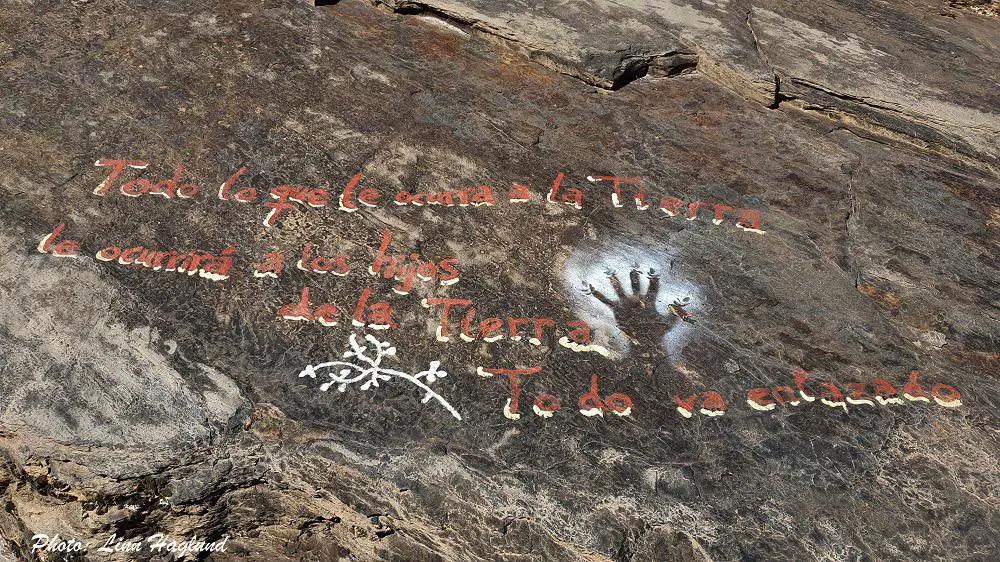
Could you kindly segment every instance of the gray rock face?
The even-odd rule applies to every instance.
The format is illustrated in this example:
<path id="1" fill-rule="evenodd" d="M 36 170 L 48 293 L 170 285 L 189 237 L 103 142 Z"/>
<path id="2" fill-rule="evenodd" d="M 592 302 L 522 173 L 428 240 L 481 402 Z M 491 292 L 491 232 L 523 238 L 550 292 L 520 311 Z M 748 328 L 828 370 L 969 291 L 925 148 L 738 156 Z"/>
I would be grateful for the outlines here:
<path id="1" fill-rule="evenodd" d="M 525 2 L 350 0 L 323 6 L 291 1 L 126 3 L 97 0 L 65 3 L 17 2 L 0 14 L 0 385 L 0 560 L 179 560 L 147 539 L 155 534 L 222 545 L 200 556 L 215 560 L 484 560 L 997 559 L 1000 385 L 999 22 L 988 3 L 655 1 Z"/>
<path id="2" fill-rule="evenodd" d="M 861 117 L 866 126 L 920 146 L 987 163 L 994 173 L 1000 154 L 1000 123 L 994 110 L 1000 103 L 994 67 L 998 51 L 995 20 L 952 10 L 938 2 L 840 2 L 818 5 L 795 2 L 742 2 L 730 0 L 550 2 L 543 5 L 519 0 L 416 2 L 404 0 L 372 0 L 398 11 L 422 10 L 457 21 L 515 44 L 533 58 L 599 87 L 618 88 L 647 73 L 670 74 L 696 70 L 711 81 L 771 106 L 790 101 L 803 109 L 826 113 L 842 121 Z"/>

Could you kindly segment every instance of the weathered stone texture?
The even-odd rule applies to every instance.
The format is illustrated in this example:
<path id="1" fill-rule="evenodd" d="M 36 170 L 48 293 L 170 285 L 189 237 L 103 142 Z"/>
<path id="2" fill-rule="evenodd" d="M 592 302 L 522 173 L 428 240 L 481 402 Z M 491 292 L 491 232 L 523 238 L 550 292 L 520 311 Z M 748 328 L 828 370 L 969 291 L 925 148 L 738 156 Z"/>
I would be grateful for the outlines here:
<path id="1" fill-rule="evenodd" d="M 996 560 L 998 548 L 1000 360 L 1000 19 L 943 2 L 595 1 L 581 2 L 346 0 L 326 7 L 288 0 L 24 2 L 8 2 L 0 15 L 0 280 L 0 559 L 30 559 L 33 533 L 59 534 L 100 545 L 109 535 L 231 537 L 221 560 Z M 296 301 L 306 285 L 315 305 L 329 302 L 351 310 L 365 287 L 391 303 L 397 328 L 370 332 L 398 347 L 391 368 L 411 373 L 437 360 L 449 375 L 432 384 L 463 420 L 405 383 L 319 392 L 321 381 L 297 376 L 306 365 L 340 358 L 353 327 L 281 320 L 279 307 Z M 910 372 L 961 390 L 961 408 L 914 402 L 896 406 L 802 404 L 759 413 L 745 402 L 750 388 L 792 385 L 796 367 L 837 385 L 882 378 L 901 388 Z M 267 228 L 265 206 L 218 200 L 218 186 L 243 165 L 249 169 L 239 185 L 265 190 L 288 183 L 328 188 L 335 195 L 358 173 L 386 194 L 381 205 L 352 213 L 297 205 Z M 434 296 L 474 300 L 480 316 L 551 317 L 558 335 L 538 346 L 506 338 L 496 342 L 435 339 L 440 309 L 420 306 Z M 112 243 L 166 249 L 237 250 L 233 274 L 223 282 L 93 259 Z M 367 274 L 387 227 L 395 253 L 459 258 L 461 280 L 448 287 L 419 283 L 406 297 L 391 292 L 392 282 Z M 143 177 L 170 178 L 179 162 L 202 193 L 190 200 L 93 194 L 109 172 L 94 161 L 119 158 L 149 161 Z M 397 206 L 389 201 L 396 190 L 436 191 L 490 184 L 500 204 L 490 207 Z M 630 416 L 582 416 L 576 406 L 596 374 L 602 394 L 626 393 L 636 402 Z M 609 184 L 586 178 L 640 176 L 654 208 L 612 207 Z M 350 254 L 350 276 L 321 276 L 294 268 L 307 240 L 323 255 Z M 519 421 L 502 414 L 511 390 L 505 376 L 478 377 L 477 367 L 522 368 L 543 366 L 523 384 Z M 577 353 L 555 343 L 574 318 L 587 321 L 610 354 Z M 673 398 L 712 390 L 726 398 L 726 415 L 683 418 Z M 35 247 L 60 222 L 81 247 L 79 259 L 60 259 Z M 544 201 L 558 172 L 585 196 L 583 210 Z M 285 254 L 287 271 L 273 280 L 250 274 L 267 251 Z M 563 407 L 548 419 L 533 414 L 532 401 L 540 392 L 557 395 Z M 644 274 L 631 301 L 631 264 L 659 271 L 661 291 L 652 291 Z M 688 202 L 731 205 L 723 224 L 713 224 L 711 204 L 687 221 Z M 763 235 L 735 226 L 737 209 L 759 210 Z M 527 185 L 534 200 L 521 206 L 506 201 L 512 184 Z M 681 217 L 659 211 L 662 196 L 682 198 Z M 77 559 L 137 559 L 91 551 Z M 627 285 L 617 298 L 606 268 Z"/>

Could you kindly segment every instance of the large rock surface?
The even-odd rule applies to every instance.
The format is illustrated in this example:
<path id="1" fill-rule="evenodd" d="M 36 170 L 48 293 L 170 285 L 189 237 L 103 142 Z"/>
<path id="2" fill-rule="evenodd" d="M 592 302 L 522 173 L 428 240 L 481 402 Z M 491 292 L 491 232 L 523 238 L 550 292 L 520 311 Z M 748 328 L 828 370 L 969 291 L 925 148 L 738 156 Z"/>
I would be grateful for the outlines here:
<path id="1" fill-rule="evenodd" d="M 0 15 L 0 496 L 0 559 L 67 559 L 63 553 L 32 551 L 33 535 L 61 535 L 89 546 L 71 560 L 170 559 L 164 552 L 98 553 L 110 535 L 139 541 L 155 533 L 229 541 L 214 560 L 997 560 L 1000 482 L 1000 21 L 989 3 L 923 0 L 870 2 L 693 1 L 347 0 L 323 7 L 289 0 L 128 2 L 8 2 Z M 236 264 L 224 280 L 97 259 L 109 245 L 218 253 L 232 245 Z M 378 385 L 321 388 L 328 370 L 300 378 L 307 365 L 344 360 L 353 333 L 373 355 L 378 339 L 394 345 Z M 386 231 L 392 256 L 415 254 L 428 263 L 457 258 L 458 283 L 417 280 L 407 295 L 396 281 L 369 274 Z M 265 201 L 236 203 L 235 193 L 251 186 L 263 194 L 286 183 L 329 190 L 328 206 L 292 203 L 267 226 Z M 497 205 L 397 206 L 394 195 L 457 190 L 489 184 Z M 297 303 L 306 286 L 312 308 L 332 302 L 344 312 L 335 326 L 280 317 L 281 306 Z M 810 374 L 797 405 L 748 400 L 750 389 L 792 385 L 799 368 Z M 173 175 L 180 162 L 181 181 L 201 187 L 193 198 L 122 194 Z M 344 276 L 305 271 L 295 265 L 308 241 L 312 256 L 350 256 Z M 379 319 L 350 320 L 365 289 L 391 306 L 393 327 L 381 331 Z M 357 173 L 382 199 L 347 213 L 337 196 Z M 443 334 L 436 299 L 469 299 L 478 310 L 468 339 L 459 335 L 466 307 L 457 305 Z M 284 270 L 275 277 L 252 274 L 268 252 L 285 256 Z M 117 159 L 144 161 L 95 194 Z M 520 377 L 516 414 L 508 375 L 486 369 L 542 369 Z M 510 328 L 507 317 L 552 319 L 536 343 L 531 321 Z M 611 183 L 587 177 L 631 177 L 615 207 Z M 875 401 L 876 378 L 896 388 L 892 402 Z M 68 239 L 80 243 L 77 257 L 58 257 L 56 247 Z M 570 187 L 583 192 L 581 209 L 558 201 Z M 855 382 L 866 384 L 859 402 L 836 396 Z M 579 319 L 592 329 L 589 352 L 567 338 L 581 339 Z M 902 389 L 914 370 L 929 399 Z M 604 412 L 584 399 L 595 375 Z M 726 406 L 699 399 L 685 411 L 684 400 L 717 391 Z M 531 202 L 511 203 L 512 185 L 526 185 Z M 219 186 L 242 167 L 225 202 Z M 557 177 L 563 177 L 556 203 L 545 200 Z M 487 317 L 500 317 L 503 328 L 478 327 Z M 637 188 L 651 208 L 636 208 Z"/>

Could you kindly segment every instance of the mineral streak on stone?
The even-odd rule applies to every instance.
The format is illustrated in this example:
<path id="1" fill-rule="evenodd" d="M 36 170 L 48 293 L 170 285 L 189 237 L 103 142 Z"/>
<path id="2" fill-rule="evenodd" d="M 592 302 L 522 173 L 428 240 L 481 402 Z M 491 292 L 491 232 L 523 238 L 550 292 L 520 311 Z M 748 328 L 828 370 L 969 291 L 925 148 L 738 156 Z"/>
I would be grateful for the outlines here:
<path id="1" fill-rule="evenodd" d="M 0 27 L 0 560 L 166 560 L 168 552 L 101 552 L 108 539 L 142 542 L 157 533 L 225 543 L 212 560 L 996 560 L 998 547 L 1000 360 L 1000 26 L 994 3 L 921 0 L 810 2 L 703 0 L 528 2 L 518 0 L 159 2 L 6 2 Z M 32 550 L 42 534 L 83 543 L 84 553 Z M 336 362 L 348 372 L 306 368 Z"/>

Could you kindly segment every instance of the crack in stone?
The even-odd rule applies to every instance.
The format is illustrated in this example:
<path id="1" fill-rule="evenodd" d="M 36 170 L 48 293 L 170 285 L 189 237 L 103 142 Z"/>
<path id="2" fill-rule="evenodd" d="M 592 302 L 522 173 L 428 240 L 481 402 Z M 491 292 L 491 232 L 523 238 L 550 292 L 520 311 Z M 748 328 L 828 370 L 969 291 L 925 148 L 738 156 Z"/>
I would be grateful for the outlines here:
<path id="1" fill-rule="evenodd" d="M 791 82 L 822 93 L 838 99 L 860 104 L 877 110 L 891 112 L 909 120 L 918 121 L 923 120 L 937 124 L 951 126 L 995 134 L 1000 134 L 1000 130 L 987 127 L 971 125 L 959 125 L 930 115 L 908 112 L 889 102 L 880 102 L 871 98 L 853 95 L 833 90 L 814 82 L 799 78 L 790 78 Z"/>
<path id="2" fill-rule="evenodd" d="M 751 4 L 746 11 L 745 21 L 755 49 L 772 74 L 773 88 L 768 109 L 780 109 L 785 102 L 799 100 L 799 109 L 821 111 L 829 116 L 852 119 L 865 128 L 918 149 L 932 151 L 1000 176 L 1000 172 L 987 156 L 979 153 L 945 132 L 931 128 L 929 124 L 959 127 L 995 134 L 1000 132 L 984 127 L 958 125 L 927 115 L 916 115 L 885 103 L 833 90 L 821 84 L 797 77 L 785 77 L 784 82 L 803 87 L 838 100 L 859 105 L 875 112 L 870 117 L 848 108 L 825 105 L 789 92 L 783 85 L 783 79 L 764 51 L 753 24 L 754 9 Z M 627 48 L 615 52 L 622 56 L 610 77 L 595 74 L 545 48 L 519 37 L 511 30 L 496 26 L 475 17 L 439 7 L 424 1 L 398 0 L 364 0 L 370 5 L 404 15 L 423 15 L 437 18 L 468 33 L 479 32 L 520 51 L 530 60 L 548 69 L 581 81 L 591 86 L 612 91 L 619 90 L 654 71 L 663 76 L 671 77 L 697 71 L 704 55 L 696 47 L 651 54 L 630 54 Z M 713 83 L 739 95 L 746 95 L 741 82 L 734 83 L 712 76 L 706 71 L 703 75 Z M 898 120 L 905 123 L 882 123 L 879 115 L 886 116 L 886 121 Z M 333 1 L 314 0 L 315 5 L 337 3 Z M 922 132 L 907 131 L 912 126 L 928 129 Z"/>
<path id="3" fill-rule="evenodd" d="M 629 54 L 625 51 L 620 51 L 623 55 L 610 78 L 591 73 L 543 47 L 525 41 L 511 32 L 479 19 L 437 7 L 425 2 L 382 0 L 365 0 L 376 7 L 384 7 L 397 14 L 410 15 L 424 15 L 434 17 L 468 32 L 478 32 L 500 40 L 509 46 L 521 51 L 533 62 L 556 72 L 579 80 L 591 86 L 611 91 L 618 90 L 647 75 L 654 70 L 669 78 L 697 70 L 699 55 L 695 50 L 681 49 L 652 54 Z"/>
<path id="4" fill-rule="evenodd" d="M 771 71 L 773 77 L 774 85 L 773 100 L 772 104 L 768 106 L 771 109 L 778 109 L 783 97 L 781 93 L 781 79 L 769 59 L 763 51 L 756 33 L 752 25 L 752 21 L 753 7 L 751 6 L 747 11 L 745 20 L 747 28 L 749 29 L 754 46 L 758 54 L 766 65 Z"/>
<path id="5" fill-rule="evenodd" d="M 909 133 L 897 126 L 870 118 L 839 106 L 811 102 L 806 99 L 786 96 L 781 103 L 794 102 L 792 106 L 803 111 L 819 113 L 840 123 L 844 129 L 864 139 L 895 148 L 903 145 L 933 153 L 998 177 L 1000 177 L 1000 168 L 986 158 L 963 146 L 961 141 L 947 136 L 940 131 L 932 130 L 924 137 Z M 885 107 L 886 113 L 881 115 L 895 115 L 902 121 L 915 126 L 922 124 L 907 113 Z M 881 111 L 879 106 L 851 100 L 849 95 L 842 98 L 829 94 L 833 97 L 877 111 Z"/>
<path id="6" fill-rule="evenodd" d="M 847 193 L 849 208 L 844 220 L 845 226 L 845 251 L 847 256 L 849 269 L 854 279 L 855 288 L 859 287 L 861 283 L 861 273 L 857 261 L 852 243 L 857 234 L 860 209 L 860 205 L 855 191 L 854 184 L 855 174 L 863 167 L 863 157 L 857 153 L 857 163 L 848 170 Z"/>

